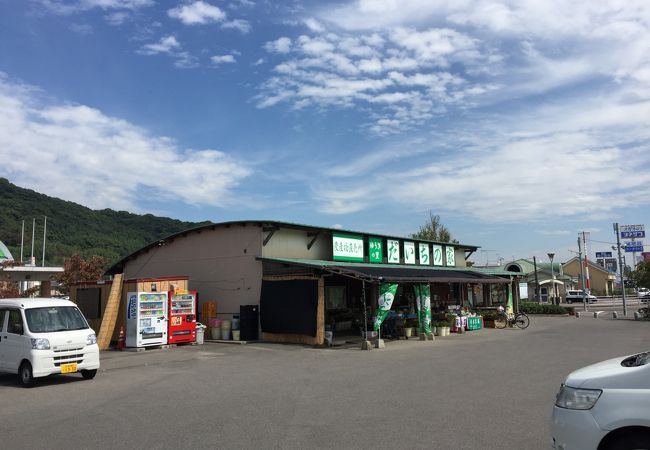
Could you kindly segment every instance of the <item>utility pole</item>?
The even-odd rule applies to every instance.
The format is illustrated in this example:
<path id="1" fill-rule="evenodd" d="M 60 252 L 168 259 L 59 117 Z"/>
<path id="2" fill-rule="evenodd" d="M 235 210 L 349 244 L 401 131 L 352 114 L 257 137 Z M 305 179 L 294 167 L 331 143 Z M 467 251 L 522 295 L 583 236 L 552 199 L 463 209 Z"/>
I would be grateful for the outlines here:
<path id="1" fill-rule="evenodd" d="M 547 255 L 550 261 L 551 269 L 551 279 L 552 287 L 551 285 L 553 298 L 551 304 L 555 304 L 556 302 L 555 298 L 556 294 L 555 287 L 555 278 L 553 265 L 553 261 L 555 254 L 551 252 L 552 253 L 547 253 Z"/>
<path id="2" fill-rule="evenodd" d="M 540 287 L 539 283 L 537 267 L 536 262 L 536 258 L 537 257 L 533 256 L 534 269 L 535 275 L 535 281 L 536 289 L 535 298 L 538 304 L 540 303 Z"/>
<path id="3" fill-rule="evenodd" d="M 626 300 L 624 278 L 624 273 L 625 269 L 621 252 L 621 245 L 620 241 L 619 224 L 614 222 L 613 226 L 616 236 L 617 248 L 620 270 L 620 279 L 622 291 L 623 315 L 626 316 L 627 314 Z"/>
<path id="4" fill-rule="evenodd" d="M 26 221 L 22 220 L 21 239 L 21 245 L 20 262 L 23 263 L 24 263 L 24 256 L 23 252 L 24 248 L 24 234 L 25 222 Z"/>
<path id="5" fill-rule="evenodd" d="M 583 309 L 586 311 L 587 309 L 586 292 L 585 287 L 585 280 L 584 271 L 582 263 L 582 253 L 581 240 L 579 236 L 578 238 L 578 245 L 579 259 L 581 263 L 580 266 L 581 283 L 582 287 Z"/>
<path id="6" fill-rule="evenodd" d="M 46 235 L 46 230 L 47 218 L 48 217 L 44 216 L 44 224 L 43 239 L 43 243 L 42 262 L 42 267 L 46 266 L 45 265 L 45 255 Z"/>
<path id="7" fill-rule="evenodd" d="M 30 262 L 30 266 L 35 266 L 34 251 L 35 228 L 35 218 L 33 218 L 32 232 L 31 251 Z"/>

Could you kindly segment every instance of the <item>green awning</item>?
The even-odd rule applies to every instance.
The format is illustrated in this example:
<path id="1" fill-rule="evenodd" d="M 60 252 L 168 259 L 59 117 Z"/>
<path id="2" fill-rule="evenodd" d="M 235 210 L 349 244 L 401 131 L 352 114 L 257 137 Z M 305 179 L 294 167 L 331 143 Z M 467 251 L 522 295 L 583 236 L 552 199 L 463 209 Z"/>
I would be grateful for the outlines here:
<path id="1" fill-rule="evenodd" d="M 320 260 L 285 258 L 275 258 L 259 257 L 265 266 L 264 274 L 280 274 L 281 272 L 275 273 L 274 267 L 288 267 L 303 268 L 351 277 L 370 282 L 451 283 L 500 284 L 510 283 L 512 274 L 504 271 L 503 276 L 497 276 L 483 273 L 481 269 L 468 267 L 442 267 L 410 265 L 359 263 Z"/>

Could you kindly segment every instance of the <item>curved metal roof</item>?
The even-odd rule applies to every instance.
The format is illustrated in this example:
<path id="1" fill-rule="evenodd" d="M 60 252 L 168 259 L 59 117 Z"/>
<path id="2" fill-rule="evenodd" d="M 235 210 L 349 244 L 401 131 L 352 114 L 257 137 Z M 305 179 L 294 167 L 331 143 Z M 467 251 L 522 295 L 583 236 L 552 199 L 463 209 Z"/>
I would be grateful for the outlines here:
<path id="1" fill-rule="evenodd" d="M 238 221 L 232 221 L 210 224 L 188 229 L 168 236 L 150 243 L 138 250 L 122 258 L 107 269 L 105 273 L 109 275 L 122 272 L 124 266 L 127 261 L 152 248 L 163 244 L 178 237 L 182 237 L 192 233 L 199 233 L 205 230 L 210 229 L 214 230 L 219 227 L 228 227 L 236 225 L 240 225 L 244 226 L 248 224 L 260 226 L 291 228 L 314 231 L 326 231 L 366 235 L 394 239 L 410 239 L 416 242 L 424 242 L 436 244 L 449 245 L 449 243 L 417 239 L 413 239 L 409 237 L 388 235 L 377 233 L 325 227 L 270 220 L 242 220 Z M 470 251 L 476 251 L 480 246 L 461 244 L 459 243 L 451 245 Z"/>

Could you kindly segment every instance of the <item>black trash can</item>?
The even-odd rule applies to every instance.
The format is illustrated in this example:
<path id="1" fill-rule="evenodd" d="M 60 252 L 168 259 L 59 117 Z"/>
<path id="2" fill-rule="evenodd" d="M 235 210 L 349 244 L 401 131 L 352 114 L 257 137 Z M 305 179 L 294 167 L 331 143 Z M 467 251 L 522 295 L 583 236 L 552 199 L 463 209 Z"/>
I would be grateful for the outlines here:
<path id="1" fill-rule="evenodd" d="M 243 341 L 254 341 L 259 340 L 259 305 L 240 305 L 240 339 Z"/>

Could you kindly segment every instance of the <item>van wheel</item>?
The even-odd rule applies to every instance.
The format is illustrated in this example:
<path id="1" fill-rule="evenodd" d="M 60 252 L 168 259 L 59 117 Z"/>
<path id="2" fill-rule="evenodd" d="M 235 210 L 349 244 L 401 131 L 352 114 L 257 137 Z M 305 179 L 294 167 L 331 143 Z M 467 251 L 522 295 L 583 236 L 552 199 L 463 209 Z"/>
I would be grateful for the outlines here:
<path id="1" fill-rule="evenodd" d="M 569 304 L 573 303 L 572 302 L 572 300 L 570 299 L 566 299 L 566 303 Z"/>
<path id="2" fill-rule="evenodd" d="M 34 382 L 33 373 L 31 364 L 27 360 L 20 365 L 19 371 L 19 376 L 22 386 L 28 388 L 33 386 Z"/>
<path id="3" fill-rule="evenodd" d="M 92 379 L 96 376 L 97 370 L 95 369 L 91 370 L 82 370 L 81 373 L 83 378 L 88 380 Z"/>
<path id="4" fill-rule="evenodd" d="M 625 450 L 648 449 L 648 443 L 650 438 L 650 434 L 641 432 L 634 432 L 627 434 L 623 435 L 617 438 L 612 442 L 607 445 L 607 450 Z"/>

